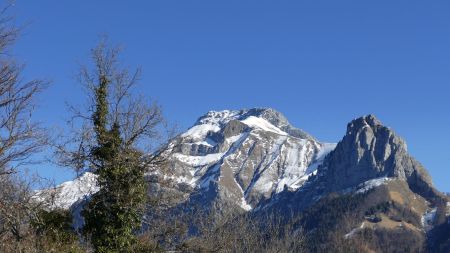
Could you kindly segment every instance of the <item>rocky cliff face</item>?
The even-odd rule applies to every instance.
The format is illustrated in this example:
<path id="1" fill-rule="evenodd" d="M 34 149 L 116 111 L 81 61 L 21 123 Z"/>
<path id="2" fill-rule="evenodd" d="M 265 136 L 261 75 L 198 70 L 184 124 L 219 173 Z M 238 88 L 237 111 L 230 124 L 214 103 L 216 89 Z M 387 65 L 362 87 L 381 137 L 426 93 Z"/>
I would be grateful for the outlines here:
<path id="1" fill-rule="evenodd" d="M 346 134 L 343 139 L 339 142 L 335 150 L 327 158 L 318 173 L 323 176 L 323 180 L 329 187 L 329 191 L 336 191 L 355 186 L 369 180 L 377 178 L 396 178 L 402 180 L 407 181 L 411 188 L 421 193 L 427 194 L 431 194 L 432 190 L 432 185 L 431 178 L 421 164 L 411 157 L 407 152 L 407 147 L 404 141 L 392 130 L 384 125 L 372 115 L 368 115 L 354 120 L 348 124 Z"/>

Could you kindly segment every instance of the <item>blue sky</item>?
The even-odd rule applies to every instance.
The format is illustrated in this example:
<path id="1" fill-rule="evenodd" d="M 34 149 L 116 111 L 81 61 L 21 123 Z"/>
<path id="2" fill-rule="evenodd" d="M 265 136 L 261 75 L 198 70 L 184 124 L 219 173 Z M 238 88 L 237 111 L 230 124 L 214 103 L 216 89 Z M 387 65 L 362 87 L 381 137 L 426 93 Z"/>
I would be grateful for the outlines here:
<path id="1" fill-rule="evenodd" d="M 432 1 L 321 1 L 170 1 L 53 0 L 25 1 L 18 0 L 13 10 L 18 24 L 25 26 L 24 32 L 15 49 L 17 57 L 26 64 L 25 77 L 52 79 L 52 86 L 42 94 L 36 118 L 50 127 L 64 127 L 64 119 L 68 119 L 64 102 L 81 103 L 83 94 L 74 79 L 79 63 L 87 63 L 89 49 L 96 45 L 100 35 L 107 34 L 112 42 L 124 46 L 123 60 L 128 66 L 141 66 L 143 70 L 140 92 L 159 101 L 163 107 L 167 118 L 185 130 L 201 115 L 209 110 L 234 109 L 257 107 L 273 107 L 286 115 L 292 124 L 307 131 L 322 141 L 338 142 L 345 133 L 346 124 L 355 117 L 372 113 L 406 140 L 410 153 L 423 163 L 430 172 L 437 187 L 444 191 L 450 191 L 450 14 L 450 2 L 442 0 Z M 69 171 L 54 168 L 50 165 L 40 169 L 43 176 L 54 177 L 58 183 L 73 176 Z"/>

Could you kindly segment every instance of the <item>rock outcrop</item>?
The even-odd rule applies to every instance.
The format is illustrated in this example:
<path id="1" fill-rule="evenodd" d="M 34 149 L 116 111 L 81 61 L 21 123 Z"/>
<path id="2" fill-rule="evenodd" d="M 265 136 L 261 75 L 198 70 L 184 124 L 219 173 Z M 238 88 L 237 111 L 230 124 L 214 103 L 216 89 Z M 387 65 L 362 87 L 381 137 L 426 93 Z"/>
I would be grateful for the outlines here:
<path id="1" fill-rule="evenodd" d="M 408 154 L 406 143 L 392 130 L 384 125 L 372 115 L 368 115 L 354 120 L 348 124 L 346 134 L 343 139 L 339 142 L 335 149 L 327 158 L 319 170 L 319 174 L 324 175 L 323 179 L 329 187 L 329 191 L 337 191 L 352 187 L 372 179 L 385 177 L 392 178 L 397 178 L 408 182 L 412 189 L 421 193 L 431 194 L 432 188 L 431 178 L 421 164 Z"/>

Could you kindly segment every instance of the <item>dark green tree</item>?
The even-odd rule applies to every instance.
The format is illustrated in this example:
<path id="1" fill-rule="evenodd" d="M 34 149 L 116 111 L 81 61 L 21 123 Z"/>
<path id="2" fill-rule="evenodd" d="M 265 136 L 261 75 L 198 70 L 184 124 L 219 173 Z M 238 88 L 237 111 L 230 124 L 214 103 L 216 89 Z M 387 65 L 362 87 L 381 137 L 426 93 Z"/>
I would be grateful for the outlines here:
<path id="1" fill-rule="evenodd" d="M 82 124 L 78 124 L 82 129 L 74 140 L 78 143 L 77 147 L 70 152 L 63 148 L 58 149 L 64 164 L 73 166 L 79 171 L 87 168 L 96 174 L 99 191 L 91 197 L 85 206 L 82 214 L 85 220 L 83 231 L 84 235 L 88 238 L 96 252 L 133 252 L 137 241 L 136 233 L 139 229 L 144 211 L 147 198 L 147 192 L 144 174 L 152 164 L 152 158 L 148 155 L 151 150 L 146 144 L 153 143 L 158 134 L 158 126 L 163 122 L 160 107 L 154 103 L 149 104 L 141 97 L 133 95 L 131 91 L 138 79 L 139 69 L 131 76 L 126 68 L 121 68 L 118 62 L 119 49 L 108 47 L 104 41 L 98 47 L 92 50 L 93 66 L 92 70 L 86 67 L 82 67 L 80 79 L 87 89 L 89 96 L 89 105 L 86 111 L 91 114 L 84 115 L 79 110 L 72 108 L 78 118 L 84 119 Z"/>

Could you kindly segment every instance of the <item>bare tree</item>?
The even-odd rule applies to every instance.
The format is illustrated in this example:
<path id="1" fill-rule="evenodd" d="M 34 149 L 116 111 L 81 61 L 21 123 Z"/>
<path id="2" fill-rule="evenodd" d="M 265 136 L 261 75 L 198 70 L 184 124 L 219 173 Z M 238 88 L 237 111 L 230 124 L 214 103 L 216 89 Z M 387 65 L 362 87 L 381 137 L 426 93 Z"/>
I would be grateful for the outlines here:
<path id="1" fill-rule="evenodd" d="M 196 214 L 194 217 L 198 219 L 195 223 L 199 231 L 198 236 L 188 236 L 180 249 L 190 252 L 265 252 L 270 253 L 283 252 L 306 252 L 305 243 L 306 239 L 302 227 L 295 224 L 295 218 L 283 219 L 282 216 L 271 214 L 265 215 L 261 217 L 255 217 L 250 214 L 245 214 L 233 212 L 228 213 L 218 216 L 213 212 L 202 215 Z"/>
<path id="2" fill-rule="evenodd" d="M 68 121 L 72 134 L 67 138 L 58 137 L 58 142 L 53 143 L 56 150 L 57 160 L 60 165 L 74 169 L 78 174 L 86 170 L 94 169 L 99 166 L 93 161 L 91 151 L 96 145 L 96 134 L 92 116 L 96 110 L 96 92 L 100 76 L 107 76 L 109 84 L 107 99 L 109 111 L 106 117 L 107 128 L 112 128 L 115 123 L 120 129 L 124 149 L 138 150 L 146 157 L 141 161 L 152 168 L 155 164 L 158 157 L 156 148 L 168 138 L 172 133 L 167 126 L 162 114 L 161 106 L 155 102 L 135 92 L 140 79 L 141 72 L 139 68 L 132 72 L 127 68 L 121 66 L 119 56 L 121 49 L 117 47 L 110 48 L 105 37 L 91 52 L 92 62 L 96 65 L 91 68 L 85 65 L 81 66 L 77 80 L 82 86 L 87 99 L 83 106 L 68 105 L 71 117 Z"/>
<path id="3" fill-rule="evenodd" d="M 32 223 L 40 220 L 39 211 L 46 205 L 42 202 L 38 201 L 32 193 L 32 186 L 42 181 L 38 177 L 24 178 L 15 174 L 10 174 L 9 176 L 0 176 L 0 252 L 35 252 L 38 250 L 35 246 L 37 239 L 36 233 Z"/>
<path id="4" fill-rule="evenodd" d="M 68 107 L 72 115 L 69 121 L 73 133 L 66 138 L 64 142 L 55 143 L 58 164 L 73 168 L 79 175 L 85 171 L 90 171 L 97 175 L 97 184 L 99 188 L 99 192 L 93 195 L 84 207 L 83 215 L 86 223 L 83 230 L 84 234 L 89 237 L 97 251 L 107 250 L 125 250 L 121 247 L 131 247 L 135 238 L 133 234 L 140 223 L 135 217 L 142 216 L 145 205 L 146 192 L 145 173 L 157 168 L 160 161 L 156 148 L 164 137 L 165 123 L 160 105 L 136 93 L 136 87 L 140 79 L 140 69 L 131 72 L 120 64 L 119 54 L 121 50 L 116 47 L 110 47 L 105 38 L 91 52 L 92 65 L 81 66 L 78 80 L 86 93 L 87 102 L 84 107 L 72 106 Z M 117 231 L 117 237 L 105 235 Z M 113 223 L 115 228 L 108 229 Z M 116 219 L 111 217 L 123 217 Z M 121 242 L 116 238 L 122 238 Z M 106 239 L 110 237 L 115 239 Z"/>
<path id="5" fill-rule="evenodd" d="M 37 94 L 46 87 L 46 83 L 40 80 L 23 81 L 21 76 L 23 67 L 15 61 L 9 50 L 17 38 L 19 30 L 12 24 L 13 19 L 7 15 L 9 5 L 0 10 L 0 252 L 21 252 L 21 242 L 29 239 L 32 232 L 29 227 L 29 223 L 36 215 L 38 204 L 33 199 L 30 188 L 34 181 L 23 179 L 17 172 L 26 165 L 30 165 L 33 161 L 32 156 L 36 154 L 46 143 L 45 131 L 36 123 L 32 122 L 32 114 L 34 110 L 34 100 Z"/>
<path id="6" fill-rule="evenodd" d="M 18 30 L 11 25 L 11 18 L 5 17 L 7 8 L 4 8 L 0 13 L 0 54 L 0 175 L 4 175 L 14 173 L 16 168 L 24 165 L 30 163 L 30 157 L 42 148 L 45 143 L 45 132 L 40 128 L 38 124 L 33 122 L 31 118 L 35 106 L 34 101 L 36 95 L 46 87 L 46 83 L 40 80 L 34 80 L 26 82 L 22 81 L 21 75 L 23 66 L 17 64 L 10 55 L 9 48 L 14 42 L 17 37 Z"/>

